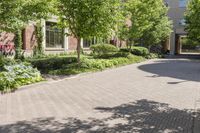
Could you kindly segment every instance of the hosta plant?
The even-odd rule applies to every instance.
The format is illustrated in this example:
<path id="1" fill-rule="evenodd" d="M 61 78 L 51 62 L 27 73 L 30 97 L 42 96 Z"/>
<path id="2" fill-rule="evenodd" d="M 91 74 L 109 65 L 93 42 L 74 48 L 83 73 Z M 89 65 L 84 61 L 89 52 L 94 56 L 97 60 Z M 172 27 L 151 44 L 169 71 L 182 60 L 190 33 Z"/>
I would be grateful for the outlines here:
<path id="1" fill-rule="evenodd" d="M 23 85 L 25 85 L 41 81 L 42 79 L 40 72 L 36 69 L 34 68 L 30 65 L 26 63 L 21 63 L 19 64 L 7 66 L 4 66 L 5 71 L 1 72 L 0 73 L 0 91 L 5 91 L 14 90 Z"/>

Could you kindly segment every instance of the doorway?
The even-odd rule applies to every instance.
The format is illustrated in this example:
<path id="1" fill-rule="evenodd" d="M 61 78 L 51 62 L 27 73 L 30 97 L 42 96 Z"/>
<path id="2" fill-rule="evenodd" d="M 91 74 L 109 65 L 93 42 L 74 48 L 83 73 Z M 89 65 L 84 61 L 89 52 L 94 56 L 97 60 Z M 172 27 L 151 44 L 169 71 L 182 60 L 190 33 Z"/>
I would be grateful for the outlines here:
<path id="1" fill-rule="evenodd" d="M 199 54 L 200 56 L 200 44 L 189 40 L 188 38 L 187 40 L 187 35 L 182 34 L 180 35 L 179 33 L 177 36 L 176 34 L 175 41 L 175 54 L 177 55 L 181 54 L 186 55 L 192 55 Z"/>

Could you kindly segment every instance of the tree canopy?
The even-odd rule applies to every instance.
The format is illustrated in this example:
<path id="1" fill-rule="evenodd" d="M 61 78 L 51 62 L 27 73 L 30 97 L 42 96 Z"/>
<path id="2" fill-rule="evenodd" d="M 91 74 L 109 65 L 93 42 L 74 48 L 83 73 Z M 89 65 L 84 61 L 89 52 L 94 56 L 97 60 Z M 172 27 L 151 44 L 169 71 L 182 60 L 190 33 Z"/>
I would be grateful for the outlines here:
<path id="1" fill-rule="evenodd" d="M 130 14 L 132 25 L 130 29 L 130 34 L 131 38 L 135 41 L 142 40 L 142 42 L 146 45 L 158 44 L 160 42 L 164 39 L 165 39 L 170 36 L 171 30 L 171 22 L 168 18 L 167 14 L 168 8 L 164 5 L 163 0 L 133 0 L 129 0 L 127 3 L 127 8 Z"/>
<path id="2" fill-rule="evenodd" d="M 88 39 L 92 37 L 104 37 L 110 35 L 115 28 L 117 21 L 119 13 L 120 4 L 120 0 L 69 0 L 58 0 L 59 2 L 58 10 L 62 26 L 69 28 L 70 33 L 74 35 L 78 40 L 78 45 L 77 50 L 78 54 L 78 58 L 80 58 L 80 40 L 81 38 Z"/>
<path id="3" fill-rule="evenodd" d="M 17 29 L 21 29 L 26 24 L 30 21 L 34 21 L 42 18 L 46 18 L 53 10 L 53 5 L 52 0 L 1 0 L 0 3 L 0 30 L 2 31 L 6 31 L 13 32 L 17 30 Z"/>
<path id="4" fill-rule="evenodd" d="M 186 30 L 188 33 L 188 38 L 193 41 L 196 42 L 200 43 L 200 9 L 199 11 L 200 7 L 200 0 L 190 0 L 188 5 L 185 17 L 186 21 Z"/>

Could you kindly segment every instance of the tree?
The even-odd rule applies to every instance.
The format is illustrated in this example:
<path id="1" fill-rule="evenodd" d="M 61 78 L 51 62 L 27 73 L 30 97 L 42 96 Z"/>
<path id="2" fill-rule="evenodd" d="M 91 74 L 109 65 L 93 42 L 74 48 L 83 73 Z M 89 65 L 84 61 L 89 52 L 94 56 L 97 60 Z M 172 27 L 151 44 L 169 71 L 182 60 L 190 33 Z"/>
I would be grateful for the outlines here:
<path id="1" fill-rule="evenodd" d="M 11 32 L 15 34 L 15 43 L 19 43 L 21 44 L 16 44 L 16 58 L 20 57 L 22 46 L 20 41 L 22 41 L 21 37 L 21 31 L 26 25 L 30 21 L 35 21 L 48 17 L 51 12 L 52 14 L 54 7 L 53 9 L 54 4 L 52 3 L 55 1 L 51 0 L 7 0 L 4 0 L 0 1 L 0 30 L 2 31 Z"/>
<path id="2" fill-rule="evenodd" d="M 21 29 L 30 21 L 34 21 L 42 19 L 40 18 L 45 18 L 49 16 L 54 10 L 53 8 L 54 6 L 54 0 L 14 0 L 4 0 L 0 1 L 0 29 L 1 31 L 14 32 L 19 29 Z"/>
<path id="3" fill-rule="evenodd" d="M 200 9 L 199 11 L 200 7 L 200 0 L 191 0 L 188 5 L 185 17 L 186 21 L 186 27 L 185 29 L 188 33 L 188 39 L 198 43 L 200 43 Z"/>
<path id="4" fill-rule="evenodd" d="M 165 39 L 170 36 L 171 30 L 171 21 L 168 19 L 167 14 L 168 8 L 164 5 L 163 0 L 133 0 L 129 0 L 127 3 L 127 8 L 130 13 L 130 17 L 131 19 L 132 25 L 130 29 L 130 34 L 131 38 L 135 41 L 141 41 L 146 44 L 145 45 L 149 46 L 151 45 L 160 43 L 163 39 Z"/>
<path id="5" fill-rule="evenodd" d="M 130 38 L 129 35 L 129 27 L 126 23 L 125 21 L 122 25 L 120 25 L 118 32 L 118 38 L 120 39 L 120 46 L 121 48 L 122 42 L 121 41 L 125 41 L 127 44 L 128 39 Z"/>
<path id="6" fill-rule="evenodd" d="M 129 14 L 126 7 L 126 1 L 124 0 L 122 0 L 120 4 L 119 17 L 118 22 L 117 20 L 116 27 L 117 27 L 115 31 L 116 32 L 116 36 L 119 40 L 120 38 L 120 48 L 122 45 L 122 41 L 128 42 L 127 41 L 129 38 L 130 21 L 128 18 L 129 18 Z"/>
<path id="7" fill-rule="evenodd" d="M 115 28 L 115 24 L 117 20 L 117 16 L 119 7 L 120 0 L 69 0 L 59 0 L 59 4 L 58 9 L 61 22 L 62 26 L 66 28 L 69 28 L 70 33 L 76 37 L 78 41 L 77 47 L 78 63 L 80 63 L 80 58 L 81 42 L 81 38 L 88 39 L 89 39 L 93 37 L 104 37 L 110 35 L 112 30 Z"/>

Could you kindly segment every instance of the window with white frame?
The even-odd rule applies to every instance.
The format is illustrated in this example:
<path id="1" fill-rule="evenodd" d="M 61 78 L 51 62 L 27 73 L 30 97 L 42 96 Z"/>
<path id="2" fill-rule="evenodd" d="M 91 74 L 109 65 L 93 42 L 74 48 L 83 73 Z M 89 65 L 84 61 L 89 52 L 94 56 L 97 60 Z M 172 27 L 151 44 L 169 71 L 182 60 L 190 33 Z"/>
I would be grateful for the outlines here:
<path id="1" fill-rule="evenodd" d="M 179 0 L 179 7 L 186 7 L 187 3 L 187 0 Z"/>
<path id="2" fill-rule="evenodd" d="M 61 29 L 56 26 L 56 23 L 52 22 L 46 22 L 46 48 L 64 48 L 64 36 L 63 29 Z"/>

